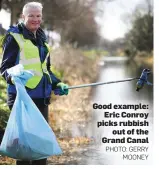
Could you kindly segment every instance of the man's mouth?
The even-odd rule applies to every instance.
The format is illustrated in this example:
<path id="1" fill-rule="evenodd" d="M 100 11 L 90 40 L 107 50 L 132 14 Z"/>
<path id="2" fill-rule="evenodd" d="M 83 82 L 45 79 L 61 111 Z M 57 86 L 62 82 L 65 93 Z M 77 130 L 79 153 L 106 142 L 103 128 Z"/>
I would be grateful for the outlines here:
<path id="1" fill-rule="evenodd" d="M 32 23 L 32 25 L 40 25 L 37 23 Z"/>

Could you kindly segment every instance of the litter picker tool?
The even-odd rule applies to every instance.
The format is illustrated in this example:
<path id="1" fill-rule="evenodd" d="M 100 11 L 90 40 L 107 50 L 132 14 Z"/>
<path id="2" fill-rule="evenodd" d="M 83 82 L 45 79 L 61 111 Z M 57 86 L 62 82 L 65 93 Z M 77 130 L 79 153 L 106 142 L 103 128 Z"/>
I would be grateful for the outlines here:
<path id="1" fill-rule="evenodd" d="M 116 83 L 125 82 L 129 81 L 138 80 L 136 84 L 136 91 L 139 91 L 142 87 L 143 89 L 144 84 L 146 83 L 147 85 L 151 85 L 153 84 L 148 81 L 148 76 L 151 72 L 150 69 L 144 69 L 142 72 L 140 77 L 128 78 L 129 79 L 119 80 L 113 81 L 103 82 L 99 82 L 87 84 L 78 85 L 74 86 L 70 86 L 67 88 L 65 89 L 74 89 L 78 88 L 91 87 L 101 85 Z M 58 88 L 54 90 L 55 95 L 58 95 L 59 94 L 59 90 L 61 89 Z"/>

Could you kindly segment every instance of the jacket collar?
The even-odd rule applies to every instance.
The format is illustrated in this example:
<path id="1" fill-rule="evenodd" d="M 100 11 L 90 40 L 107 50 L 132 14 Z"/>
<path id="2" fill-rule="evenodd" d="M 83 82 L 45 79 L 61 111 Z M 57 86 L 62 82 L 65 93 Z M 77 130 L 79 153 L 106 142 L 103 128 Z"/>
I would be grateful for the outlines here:
<path id="1" fill-rule="evenodd" d="M 37 45 L 44 45 L 44 41 L 45 43 L 47 39 L 45 34 L 43 30 L 40 28 L 37 30 L 36 35 L 36 40 L 33 33 L 27 29 L 25 25 L 23 23 L 19 23 L 15 26 L 10 26 L 9 30 L 6 32 L 11 32 L 18 33 L 22 34 L 25 39 L 27 39 L 35 41 L 39 44 Z"/>
<path id="2" fill-rule="evenodd" d="M 35 39 L 34 34 L 26 28 L 26 27 L 23 23 L 19 23 L 18 26 L 19 29 L 23 35 L 25 39 L 30 39 L 31 40 Z M 46 36 L 44 32 L 41 28 L 38 28 L 37 32 L 36 33 L 36 38 L 37 40 L 42 42 L 46 42 Z"/>

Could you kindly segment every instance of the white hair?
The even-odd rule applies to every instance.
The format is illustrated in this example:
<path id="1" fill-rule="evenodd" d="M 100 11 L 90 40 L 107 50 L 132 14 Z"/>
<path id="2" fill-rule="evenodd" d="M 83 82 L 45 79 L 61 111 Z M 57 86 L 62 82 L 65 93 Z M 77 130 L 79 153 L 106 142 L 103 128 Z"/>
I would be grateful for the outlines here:
<path id="1" fill-rule="evenodd" d="M 26 4 L 25 4 L 22 11 L 23 15 L 26 15 L 27 14 L 27 10 L 30 8 L 34 8 L 42 10 L 43 7 L 41 3 L 37 2 L 30 2 Z"/>

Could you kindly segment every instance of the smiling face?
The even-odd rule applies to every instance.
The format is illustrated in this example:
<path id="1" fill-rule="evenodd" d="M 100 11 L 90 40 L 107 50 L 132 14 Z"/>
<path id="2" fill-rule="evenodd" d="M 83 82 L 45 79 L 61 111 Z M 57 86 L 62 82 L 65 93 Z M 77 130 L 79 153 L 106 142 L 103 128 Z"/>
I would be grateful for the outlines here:
<path id="1" fill-rule="evenodd" d="M 28 8 L 26 13 L 27 14 L 23 15 L 22 16 L 24 20 L 24 23 L 27 29 L 28 29 L 32 32 L 35 33 L 38 28 L 39 28 L 42 21 L 42 10 L 38 8 Z"/>

